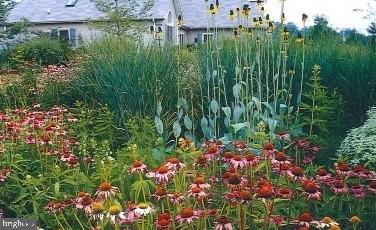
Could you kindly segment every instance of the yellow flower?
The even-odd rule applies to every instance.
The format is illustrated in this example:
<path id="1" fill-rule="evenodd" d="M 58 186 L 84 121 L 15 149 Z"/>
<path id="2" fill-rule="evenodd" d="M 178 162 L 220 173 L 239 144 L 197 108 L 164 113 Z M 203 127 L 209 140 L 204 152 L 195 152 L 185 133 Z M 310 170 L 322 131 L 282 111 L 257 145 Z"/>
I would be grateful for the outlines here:
<path id="1" fill-rule="evenodd" d="M 349 223 L 350 222 L 353 224 L 357 224 L 362 221 L 361 220 L 358 216 L 353 216 L 349 219 Z"/>
<path id="2" fill-rule="evenodd" d="M 341 228 L 339 226 L 335 225 L 331 225 L 329 229 L 330 230 L 341 230 Z"/>
<path id="3" fill-rule="evenodd" d="M 301 33 L 298 33 L 298 35 L 296 39 L 296 42 L 299 43 L 303 43 L 304 41 L 304 39 Z"/>
<path id="4" fill-rule="evenodd" d="M 114 205 L 110 207 L 108 211 L 110 215 L 116 215 L 120 213 L 121 212 L 121 208 L 117 205 Z"/>

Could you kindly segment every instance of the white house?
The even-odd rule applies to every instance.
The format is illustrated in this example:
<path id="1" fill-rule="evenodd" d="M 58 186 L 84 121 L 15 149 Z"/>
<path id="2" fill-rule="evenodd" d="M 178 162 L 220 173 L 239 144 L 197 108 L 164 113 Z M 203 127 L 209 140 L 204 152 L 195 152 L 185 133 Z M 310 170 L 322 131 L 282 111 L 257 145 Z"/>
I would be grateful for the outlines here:
<path id="1" fill-rule="evenodd" d="M 258 1 L 232 0 L 154 0 L 153 5 L 147 17 L 141 20 L 148 20 L 148 27 L 153 27 L 156 32 L 161 31 L 163 33 L 147 33 L 143 36 L 146 42 L 152 42 L 157 39 L 161 42 L 170 42 L 174 44 L 185 44 L 197 42 L 200 43 L 205 41 L 213 36 L 215 30 L 227 37 L 231 32 L 241 24 L 252 24 L 252 17 L 260 17 L 260 8 L 263 1 Z M 95 0 L 21 0 L 10 12 L 7 18 L 7 25 L 26 19 L 31 23 L 30 30 L 55 33 L 59 36 L 68 39 L 72 45 L 76 45 L 81 41 L 89 41 L 102 35 L 102 32 L 90 26 L 89 22 L 102 19 L 106 15 L 96 7 Z M 245 21 L 244 17 L 234 17 L 232 21 L 229 16 L 231 10 L 236 13 L 241 12 L 244 7 L 249 7 L 251 14 L 249 21 Z M 209 11 L 210 7 L 215 7 L 215 15 Z M 182 23 L 178 22 L 179 15 L 182 17 Z"/>

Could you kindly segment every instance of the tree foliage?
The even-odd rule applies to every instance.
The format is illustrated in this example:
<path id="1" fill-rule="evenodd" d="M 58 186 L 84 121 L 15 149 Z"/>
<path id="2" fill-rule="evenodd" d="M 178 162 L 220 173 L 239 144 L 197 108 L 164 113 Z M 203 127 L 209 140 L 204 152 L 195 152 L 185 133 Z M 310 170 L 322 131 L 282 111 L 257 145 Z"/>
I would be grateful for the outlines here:
<path id="1" fill-rule="evenodd" d="M 146 27 L 142 24 L 140 19 L 144 18 L 150 15 L 150 9 L 152 8 L 154 1 L 152 0 L 96 0 L 97 7 L 106 15 L 99 20 L 92 23 L 94 27 L 104 31 L 109 34 L 115 35 L 119 37 L 126 35 L 134 36 L 139 37 L 142 31 L 144 31 Z"/>
<path id="2" fill-rule="evenodd" d="M 7 13 L 8 13 L 10 9 L 14 6 L 15 2 L 12 0 L 0 0 L 0 25 L 4 23 L 6 20 Z"/>

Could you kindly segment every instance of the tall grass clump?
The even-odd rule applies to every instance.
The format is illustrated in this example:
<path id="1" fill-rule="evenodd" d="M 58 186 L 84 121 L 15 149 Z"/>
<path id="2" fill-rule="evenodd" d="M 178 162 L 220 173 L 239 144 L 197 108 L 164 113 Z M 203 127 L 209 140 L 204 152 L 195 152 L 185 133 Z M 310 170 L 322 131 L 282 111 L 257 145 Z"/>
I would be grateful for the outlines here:
<path id="1" fill-rule="evenodd" d="M 184 52 L 169 46 L 149 46 L 136 43 L 125 38 L 120 38 L 107 37 L 90 45 L 85 51 L 89 56 L 88 62 L 83 66 L 78 78 L 73 84 L 80 98 L 92 105 L 98 104 L 107 105 L 111 110 L 115 112 L 118 122 L 122 121 L 136 115 L 142 116 L 146 116 L 155 114 L 155 105 L 160 101 L 164 108 L 174 108 L 178 97 L 178 78 L 183 77 L 190 80 L 184 81 L 187 85 L 180 85 L 181 88 L 193 88 L 195 75 L 194 71 L 187 72 L 180 70 L 179 66 L 182 65 L 177 57 L 180 53 Z M 187 53 L 183 55 L 188 56 L 192 59 L 191 54 Z M 193 70 L 192 64 L 185 62 Z"/>
<path id="2" fill-rule="evenodd" d="M 376 104 L 376 96 L 375 92 L 376 88 L 376 54 L 370 47 L 360 44 L 349 44 L 336 42 L 336 40 L 328 39 L 330 40 L 321 40 L 313 41 L 309 51 L 310 55 L 306 58 L 308 63 L 316 63 L 322 66 L 322 77 L 324 84 L 331 88 L 338 88 L 346 102 L 346 118 L 349 124 L 358 124 L 366 118 L 365 113 L 370 107 Z"/>

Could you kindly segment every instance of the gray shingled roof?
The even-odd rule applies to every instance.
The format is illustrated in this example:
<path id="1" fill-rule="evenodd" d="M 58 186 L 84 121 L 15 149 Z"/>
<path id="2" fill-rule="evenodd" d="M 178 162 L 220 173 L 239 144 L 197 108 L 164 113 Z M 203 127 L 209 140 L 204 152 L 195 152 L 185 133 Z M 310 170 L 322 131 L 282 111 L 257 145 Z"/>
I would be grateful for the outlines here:
<path id="1" fill-rule="evenodd" d="M 179 0 L 179 5 L 182 12 L 183 20 L 184 25 L 192 29 L 197 28 L 205 28 L 209 25 L 211 27 L 215 26 L 219 28 L 231 28 L 236 27 L 240 24 L 237 19 L 233 20 L 230 20 L 229 15 L 230 10 L 235 10 L 237 8 L 243 9 L 243 4 L 247 3 L 251 6 L 252 17 L 256 16 L 259 17 L 259 11 L 256 3 L 249 3 L 249 1 L 241 0 L 219 0 L 220 5 L 218 13 L 212 18 L 212 17 L 208 10 L 211 3 L 215 4 L 215 0 L 203 1 L 205 0 Z"/>
<path id="2" fill-rule="evenodd" d="M 89 20 L 96 20 L 106 15 L 97 8 L 94 0 L 78 0 L 74 7 L 65 7 L 66 0 L 23 0 L 15 6 L 10 12 L 7 18 L 7 23 L 13 23 L 19 21 L 23 18 L 27 18 L 31 23 L 50 23 L 77 22 Z M 169 0 L 154 0 L 154 5 L 150 12 L 152 12 L 150 18 L 165 18 L 169 10 Z"/>

